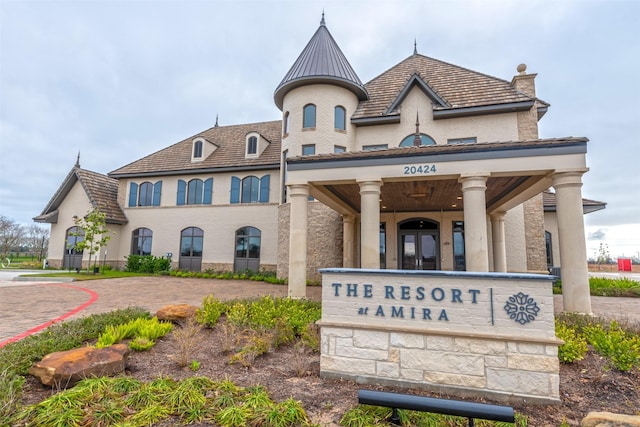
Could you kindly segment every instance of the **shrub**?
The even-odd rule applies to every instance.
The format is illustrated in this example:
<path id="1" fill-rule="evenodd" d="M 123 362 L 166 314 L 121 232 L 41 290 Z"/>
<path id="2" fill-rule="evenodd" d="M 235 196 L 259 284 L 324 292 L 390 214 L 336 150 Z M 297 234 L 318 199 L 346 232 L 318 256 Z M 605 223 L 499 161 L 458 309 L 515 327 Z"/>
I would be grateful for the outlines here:
<path id="1" fill-rule="evenodd" d="M 224 313 L 226 309 L 226 305 L 218 299 L 212 295 L 208 295 L 210 296 L 205 297 L 202 304 L 202 308 L 199 308 L 196 313 L 196 318 L 200 323 L 210 327 L 216 326 L 220 317 Z"/>
<path id="2" fill-rule="evenodd" d="M 129 347 L 134 350 L 139 351 L 145 351 L 149 349 L 155 345 L 155 341 L 142 337 L 136 337 L 136 338 L 130 341 L 129 343 Z"/>
<path id="3" fill-rule="evenodd" d="M 625 332 L 616 321 L 612 321 L 609 325 L 607 330 L 601 325 L 589 326 L 584 328 L 584 333 L 587 339 L 597 352 L 602 355 L 611 359 L 613 366 L 620 371 L 631 371 L 636 365 L 640 365 L 640 337 L 631 335 Z"/>
<path id="4" fill-rule="evenodd" d="M 572 363 L 575 361 L 584 359 L 588 349 L 586 340 L 582 335 L 578 335 L 576 329 L 571 327 L 560 321 L 556 320 L 555 330 L 556 328 L 556 336 L 564 341 L 564 344 L 558 348 L 558 354 L 559 360 L 563 363 Z"/>
<path id="5" fill-rule="evenodd" d="M 170 265 L 171 263 L 169 259 L 164 257 L 157 257 L 150 255 L 140 256 L 142 255 L 130 255 L 125 258 L 127 259 L 125 267 L 125 271 L 154 274 L 170 270 Z"/>

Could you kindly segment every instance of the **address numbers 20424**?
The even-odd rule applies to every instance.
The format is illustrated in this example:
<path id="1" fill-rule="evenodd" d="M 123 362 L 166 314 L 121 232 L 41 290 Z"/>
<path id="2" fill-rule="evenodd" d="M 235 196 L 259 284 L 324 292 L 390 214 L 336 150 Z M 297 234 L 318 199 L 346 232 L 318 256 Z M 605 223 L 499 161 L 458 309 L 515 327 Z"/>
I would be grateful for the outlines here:
<path id="1" fill-rule="evenodd" d="M 426 174 L 435 173 L 437 169 L 435 164 L 424 164 L 420 165 L 416 165 L 404 166 L 404 175 L 413 175 Z"/>

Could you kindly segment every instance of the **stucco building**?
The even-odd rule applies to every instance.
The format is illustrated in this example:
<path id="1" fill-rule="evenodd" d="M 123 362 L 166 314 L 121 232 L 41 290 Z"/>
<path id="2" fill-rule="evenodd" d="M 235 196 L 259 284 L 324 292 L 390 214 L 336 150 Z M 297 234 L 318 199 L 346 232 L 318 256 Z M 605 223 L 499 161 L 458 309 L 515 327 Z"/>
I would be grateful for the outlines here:
<path id="1" fill-rule="evenodd" d="M 133 253 L 172 257 L 174 267 L 193 270 L 272 270 L 289 279 L 289 295 L 303 296 L 306 280 L 318 280 L 318 267 L 457 270 L 511 272 L 544 272 L 561 265 L 567 310 L 590 312 L 581 187 L 586 167 L 587 138 L 538 138 L 538 123 L 550 106 L 535 95 L 535 77 L 521 64 L 510 82 L 414 53 L 366 83 L 362 83 L 326 27 L 325 18 L 275 90 L 274 101 L 283 114 L 280 121 L 221 126 L 217 125 L 104 175 L 82 169 L 77 162 L 36 221 L 51 223 L 49 262 L 54 266 L 75 267 L 83 258 L 68 248 L 73 239 L 73 219 L 96 207 L 106 212 L 113 238 L 97 257 L 107 263 L 122 265 L 126 256 Z M 597 209 L 605 204 L 591 201 Z"/>

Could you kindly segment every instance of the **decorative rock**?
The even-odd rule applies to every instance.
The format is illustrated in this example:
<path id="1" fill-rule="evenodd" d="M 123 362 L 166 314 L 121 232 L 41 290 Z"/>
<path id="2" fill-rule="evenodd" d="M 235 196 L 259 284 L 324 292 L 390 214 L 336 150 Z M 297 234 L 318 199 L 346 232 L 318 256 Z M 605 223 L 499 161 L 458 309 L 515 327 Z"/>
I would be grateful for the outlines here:
<path id="1" fill-rule="evenodd" d="M 117 344 L 103 348 L 86 347 L 47 354 L 41 361 L 36 363 L 29 369 L 29 373 L 40 379 L 43 385 L 66 388 L 81 380 L 90 377 L 97 377 L 115 374 L 124 371 L 129 351 L 127 344 Z"/>
<path id="2" fill-rule="evenodd" d="M 176 321 L 182 320 L 195 315 L 197 310 L 197 307 L 187 304 L 177 304 L 173 305 L 167 305 L 162 307 L 157 311 L 155 315 L 158 319 L 158 320 L 175 322 Z"/>
<path id="3" fill-rule="evenodd" d="M 640 416 L 624 415 L 607 412 L 591 412 L 581 421 L 581 427 L 640 427 Z"/>

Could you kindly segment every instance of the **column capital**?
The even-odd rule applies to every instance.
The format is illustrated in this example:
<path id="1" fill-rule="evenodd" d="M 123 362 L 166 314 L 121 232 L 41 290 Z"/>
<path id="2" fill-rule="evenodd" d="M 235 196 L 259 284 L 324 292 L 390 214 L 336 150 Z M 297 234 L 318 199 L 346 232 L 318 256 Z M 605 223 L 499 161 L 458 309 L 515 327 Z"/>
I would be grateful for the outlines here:
<path id="1" fill-rule="evenodd" d="M 588 171 L 588 167 L 584 169 L 568 171 L 558 171 L 552 174 L 553 183 L 553 187 L 574 186 L 582 186 L 582 176 Z"/>
<path id="2" fill-rule="evenodd" d="M 458 177 L 458 182 L 462 184 L 462 191 L 473 188 L 480 189 L 486 189 L 486 182 L 490 174 L 488 173 L 474 173 L 472 174 L 461 174 L 459 178 Z"/>
<path id="3" fill-rule="evenodd" d="M 504 219 L 506 215 L 506 211 L 495 211 L 490 213 L 490 218 L 493 220 L 504 220 Z"/>
<path id="4" fill-rule="evenodd" d="M 309 187 L 311 187 L 307 184 L 288 184 L 287 186 L 289 190 L 289 196 L 292 197 L 297 196 L 301 196 L 308 197 L 309 195 Z"/>
<path id="5" fill-rule="evenodd" d="M 349 215 L 343 214 L 342 217 L 344 223 L 355 223 L 355 216 L 353 215 Z"/>
<path id="6" fill-rule="evenodd" d="M 356 180 L 360 188 L 360 194 L 370 193 L 374 193 L 378 194 L 380 193 L 380 189 L 383 185 L 383 181 L 379 179 L 365 179 L 361 180 Z"/>

